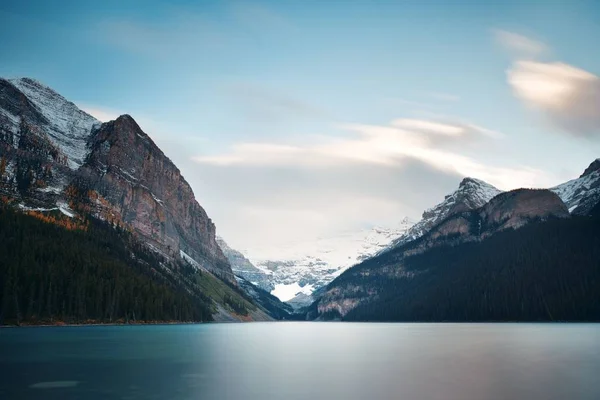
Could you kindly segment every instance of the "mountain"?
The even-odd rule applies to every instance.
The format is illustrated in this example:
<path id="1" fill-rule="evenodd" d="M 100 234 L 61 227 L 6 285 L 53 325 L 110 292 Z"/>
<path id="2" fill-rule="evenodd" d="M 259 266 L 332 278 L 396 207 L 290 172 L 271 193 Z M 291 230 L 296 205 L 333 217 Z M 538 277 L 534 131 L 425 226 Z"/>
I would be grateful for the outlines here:
<path id="1" fill-rule="evenodd" d="M 252 302 L 239 288 L 217 278 L 209 272 L 197 269 L 181 259 L 168 259 L 153 251 L 139 241 L 134 233 L 96 218 L 68 217 L 58 210 L 46 211 L 17 211 L 8 204 L 0 203 L 0 324 L 32 324 L 166 322 L 184 321 L 193 322 L 233 320 L 270 320 L 269 316 Z"/>
<path id="2" fill-rule="evenodd" d="M 466 177 L 461 181 L 457 190 L 450 194 L 445 196 L 444 200 L 432 208 L 423 212 L 422 219 L 414 225 L 403 234 L 394 240 L 384 251 L 394 247 L 402 245 L 418 238 L 428 232 L 431 228 L 451 215 L 481 207 L 494 197 L 502 192 L 486 182 L 473 178 Z"/>
<path id="3" fill-rule="evenodd" d="M 600 202 L 600 159 L 596 159 L 587 168 L 580 177 L 569 181 L 550 189 L 558 195 L 564 202 L 567 206 L 570 212 L 575 215 L 588 215 L 594 206 Z"/>
<path id="4" fill-rule="evenodd" d="M 0 125 L 4 141 L 10 143 L 12 138 L 13 147 L 18 148 L 19 139 L 28 140 L 37 140 L 48 143 L 39 143 L 46 145 L 53 161 L 66 165 L 71 169 L 76 169 L 81 165 L 89 152 L 87 141 L 93 128 L 100 125 L 100 122 L 80 109 L 53 90 L 30 78 L 8 80 L 0 79 Z M 29 130 L 33 130 L 37 137 L 35 139 L 26 137 Z"/>
<path id="5" fill-rule="evenodd" d="M 388 287 L 390 281 L 401 280 L 413 280 L 418 272 L 404 268 L 404 264 L 413 257 L 428 253 L 440 247 L 454 247 L 469 243 L 477 243 L 494 236 L 501 232 L 514 230 L 535 222 L 569 218 L 570 216 L 565 205 L 556 194 L 548 190 L 517 189 L 513 191 L 501 193 L 479 208 L 455 213 L 440 222 L 419 238 L 396 247 L 367 260 L 347 271 L 327 286 L 326 291 L 317 302 L 317 314 L 322 315 L 335 315 L 343 317 L 354 309 L 375 299 L 380 295 L 383 287 Z M 426 270 L 419 270 L 419 274 L 427 274 Z"/>
<path id="6" fill-rule="evenodd" d="M 437 321 L 457 322 L 522 321 L 600 321 L 600 303 L 597 298 L 600 288 L 600 219 L 591 217 L 575 217 L 533 222 L 518 229 L 506 229 L 481 241 L 464 243 L 456 246 L 441 246 L 415 256 L 406 258 L 395 265 L 403 271 L 404 277 L 378 280 L 376 273 L 366 277 L 358 284 L 377 287 L 377 294 L 373 293 L 368 301 L 357 304 L 341 318 L 347 321 Z M 341 317 L 334 311 L 328 318 Z"/>
<path id="7" fill-rule="evenodd" d="M 273 284 L 270 280 L 270 275 L 267 274 L 253 265 L 251 261 L 240 252 L 230 247 L 221 237 L 217 236 L 217 243 L 228 260 L 239 284 L 240 281 L 238 277 L 242 278 L 246 281 L 270 293 L 274 288 Z"/>
<path id="8" fill-rule="evenodd" d="M 28 78 L 10 80 L 0 79 L 0 191 L 9 197 L 21 199 L 36 208 L 67 208 L 65 200 L 61 194 L 74 176 L 75 171 L 83 162 L 89 151 L 87 141 L 93 130 L 101 125 L 99 121 L 82 111 L 57 93 L 36 81 Z"/>
<path id="9" fill-rule="evenodd" d="M 58 212 L 72 219 L 71 225 L 94 218 L 129 231 L 164 264 L 172 267 L 179 280 L 188 281 L 189 276 L 179 276 L 178 266 L 182 261 L 196 270 L 215 276 L 234 288 L 238 285 L 227 259 L 217 243 L 215 226 L 205 211 L 197 202 L 190 186 L 173 163 L 140 128 L 131 116 L 123 115 L 113 121 L 101 123 L 48 87 L 31 78 L 0 80 L 0 200 L 23 211 L 43 215 L 43 220 L 56 221 L 54 213 Z M 219 303 L 218 314 L 225 318 L 230 307 Z"/>
<path id="10" fill-rule="evenodd" d="M 592 242 L 581 239 L 581 233 L 575 228 L 580 227 L 594 231 L 599 220 L 585 216 L 597 217 L 600 212 L 600 161 L 595 159 L 580 177 L 547 190 L 532 190 L 520 189 L 504 193 L 481 181 L 465 177 L 457 191 L 446 197 L 444 201 L 423 214 L 423 220 L 419 222 L 384 251 L 347 271 L 328 285 L 309 309 L 310 317 L 327 318 L 344 318 L 358 320 L 374 318 L 403 320 L 432 318 L 409 308 L 425 303 L 434 308 L 426 297 L 434 298 L 430 284 L 440 285 L 434 290 L 454 290 L 452 286 L 444 287 L 444 282 L 435 280 L 442 276 L 450 282 L 465 280 L 465 276 L 453 275 L 452 265 L 468 265 L 473 268 L 484 265 L 502 269 L 508 266 L 499 264 L 490 258 L 502 259 L 511 256 L 510 265 L 521 265 L 524 270 L 542 274 L 543 262 L 553 266 L 555 276 L 562 276 L 564 265 L 577 265 L 582 275 L 575 277 L 586 281 L 580 285 L 589 285 L 588 279 L 593 275 L 595 249 Z M 571 230 L 571 238 L 564 239 L 566 244 L 556 248 L 556 228 Z M 555 246 L 552 251 L 563 264 L 548 261 L 543 253 L 545 246 Z M 485 283 L 485 274 L 498 274 L 493 268 L 484 271 L 470 271 Z M 518 242 L 525 239 L 534 249 L 530 255 Z M 501 280 L 501 284 L 510 285 L 520 281 L 513 275 L 502 275 L 503 279 L 515 279 L 509 283 Z M 497 236 L 503 237 L 507 246 L 503 249 L 488 243 L 501 243 Z M 462 320 L 455 311 L 445 316 L 453 320 Z M 571 216 L 584 218 L 583 222 L 568 222 Z M 391 303 L 395 311 L 380 311 L 388 308 Z M 567 297 L 563 289 L 552 289 Z M 514 253 L 515 246 L 520 248 L 518 258 Z M 403 297 L 403 291 L 410 292 L 412 297 Z M 428 265 L 436 274 L 429 275 Z M 586 243 L 583 250 L 577 247 L 582 243 Z M 537 243 L 537 232 L 543 239 Z M 482 254 L 482 249 L 489 249 L 489 253 Z M 465 254 L 451 249 L 463 249 Z M 586 313 L 585 319 L 596 313 Z M 531 304 L 540 302 L 530 298 Z M 486 317 L 480 313 L 476 319 Z M 546 289 L 553 285 L 548 281 Z"/>
<path id="11" fill-rule="evenodd" d="M 242 277 L 236 275 L 236 278 L 241 289 L 243 289 L 254 301 L 257 304 L 270 316 L 278 320 L 289 320 L 294 311 L 292 306 L 286 303 L 282 302 L 276 297 L 272 295 L 268 292 L 250 282 Z"/>
<path id="12" fill-rule="evenodd" d="M 395 226 L 389 228 L 379 227 L 354 231 L 346 231 L 334 236 L 326 237 L 320 237 L 310 242 L 297 242 L 287 246 L 279 246 L 263 253 L 275 254 L 273 258 L 266 259 L 254 258 L 249 254 L 253 264 L 263 273 L 259 276 L 262 281 L 266 280 L 274 288 L 271 293 L 285 301 L 295 299 L 291 302 L 295 308 L 310 304 L 313 291 L 326 285 L 350 266 L 354 265 L 387 247 L 393 239 L 403 234 L 413 224 L 407 217 Z"/>
<path id="13" fill-rule="evenodd" d="M 229 261 L 238 283 L 241 289 L 258 305 L 269 315 L 277 320 L 289 319 L 293 313 L 294 309 L 291 305 L 285 303 L 270 293 L 274 288 L 267 275 L 261 270 L 257 268 L 240 252 L 230 247 L 221 237 L 217 237 L 218 244 Z"/>
<path id="14" fill-rule="evenodd" d="M 539 220 L 543 221 L 553 218 L 569 218 L 569 213 L 564 203 L 555 193 L 544 189 L 518 189 L 502 193 L 496 196 L 483 206 L 477 209 L 453 214 L 429 230 L 425 235 L 406 246 L 405 256 L 421 253 L 433 247 L 438 247 L 444 245 L 454 245 L 471 241 L 480 241 L 505 229 L 517 229 L 533 221 Z"/>

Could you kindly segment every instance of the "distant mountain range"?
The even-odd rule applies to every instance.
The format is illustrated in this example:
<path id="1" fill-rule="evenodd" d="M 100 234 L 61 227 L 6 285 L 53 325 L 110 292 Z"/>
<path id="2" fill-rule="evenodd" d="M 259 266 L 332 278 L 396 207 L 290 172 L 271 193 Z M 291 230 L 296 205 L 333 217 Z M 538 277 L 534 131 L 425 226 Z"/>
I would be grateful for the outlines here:
<path id="1" fill-rule="evenodd" d="M 402 235 L 412 226 L 412 222 L 408 218 L 404 218 L 392 228 L 377 227 L 354 231 L 347 231 L 335 236 L 316 238 L 312 243 L 298 243 L 285 247 L 279 246 L 275 251 L 270 251 L 279 255 L 279 259 L 249 259 L 252 255 L 245 256 L 240 252 L 230 248 L 222 239 L 218 238 L 219 243 L 230 263 L 235 274 L 243 277 L 257 286 L 274 294 L 283 300 L 288 301 L 296 308 L 308 305 L 312 302 L 312 292 L 324 286 L 348 268 L 388 247 L 392 241 Z"/>
<path id="2" fill-rule="evenodd" d="M 308 318 L 362 320 L 446 320 L 459 321 L 484 320 L 600 320 L 600 304 L 597 300 L 600 278 L 600 160 L 594 160 L 580 177 L 547 190 L 518 189 L 508 192 L 501 192 L 482 181 L 466 178 L 461 182 L 459 189 L 434 208 L 425 212 L 421 221 L 384 251 L 348 270 L 333 281 L 323 290 L 308 312 Z M 442 306 L 440 302 L 451 302 L 451 307 Z M 511 300 L 502 300 L 500 296 L 511 296 Z"/>
<path id="3" fill-rule="evenodd" d="M 485 206 L 494 198 L 504 192 L 485 182 L 474 178 L 463 178 L 457 190 L 446 196 L 442 202 L 424 212 L 421 220 L 416 223 L 404 218 L 396 229 L 375 228 L 371 230 L 357 231 L 330 238 L 319 238 L 311 246 L 301 243 L 283 250 L 286 256 L 283 260 L 251 260 L 239 252 L 231 249 L 224 243 L 220 243 L 236 274 L 244 277 L 258 286 L 280 296 L 296 310 L 306 307 L 315 300 L 315 290 L 320 295 L 328 284 L 353 265 L 401 247 L 426 235 L 443 222 L 446 229 L 457 221 L 449 217 L 462 215 Z M 595 160 L 580 177 L 550 189 L 559 196 L 568 211 L 562 210 L 563 214 L 586 215 L 600 200 L 600 161 Z M 534 203 L 542 200 L 543 196 L 536 192 L 531 192 Z M 517 227 L 524 221 L 511 221 L 512 226 Z M 307 255 L 305 248 L 315 248 Z M 528 195 L 520 193 L 520 201 Z"/>

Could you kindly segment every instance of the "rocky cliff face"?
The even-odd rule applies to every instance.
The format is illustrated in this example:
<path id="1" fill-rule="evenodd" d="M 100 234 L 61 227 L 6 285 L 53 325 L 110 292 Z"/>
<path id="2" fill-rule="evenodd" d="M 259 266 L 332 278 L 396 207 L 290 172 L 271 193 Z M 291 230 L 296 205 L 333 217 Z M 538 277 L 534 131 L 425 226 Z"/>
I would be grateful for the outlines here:
<path id="1" fill-rule="evenodd" d="M 117 120 L 102 124 L 51 89 L 32 79 L 23 78 L 14 80 L 0 79 L 0 194 L 24 208 L 33 208 L 42 212 L 59 209 L 72 216 L 71 209 L 83 215 L 87 213 L 122 225 L 136 234 L 141 241 L 153 249 L 171 258 L 183 258 L 196 267 L 205 269 L 237 286 L 228 262 L 217 244 L 214 225 L 204 210 L 196 201 L 191 188 L 176 167 L 128 115 L 121 116 Z"/>
<path id="2" fill-rule="evenodd" d="M 223 253 L 230 263 L 234 275 L 242 278 L 246 281 L 269 293 L 274 289 L 274 285 L 268 274 L 254 266 L 251 261 L 240 252 L 230 247 L 222 238 L 217 236 L 217 242 Z M 238 278 L 238 284 L 240 281 Z"/>
<path id="3" fill-rule="evenodd" d="M 86 142 L 93 129 L 100 125 L 99 121 L 82 111 L 54 91 L 31 79 L 25 78 L 12 80 L 0 79 L 0 191 L 10 197 L 18 198 L 36 207 L 52 207 L 61 199 L 59 195 L 72 178 L 73 172 L 80 164 L 88 152 Z"/>
<path id="4" fill-rule="evenodd" d="M 444 200 L 432 208 L 424 211 L 421 220 L 412 226 L 406 233 L 394 240 L 390 246 L 383 251 L 385 251 L 402 245 L 418 238 L 422 236 L 426 233 L 433 227 L 448 217 L 455 214 L 479 208 L 485 204 L 502 191 L 485 182 L 474 178 L 467 177 L 461 181 L 457 190 L 450 194 L 445 196 Z"/>
<path id="5" fill-rule="evenodd" d="M 588 167 L 579 178 L 568 181 L 551 189 L 554 192 L 562 199 L 571 213 L 575 215 L 588 215 L 595 205 L 600 202 L 600 159 L 595 159 Z"/>
<path id="6" fill-rule="evenodd" d="M 505 229 L 517 229 L 533 221 L 542 221 L 551 218 L 569 218 L 569 213 L 565 205 L 557 195 L 549 190 L 518 189 L 503 193 L 495 197 L 482 207 L 478 209 L 455 214 L 449 217 L 434 227 L 423 237 L 411 244 L 407 244 L 404 256 L 421 253 L 433 247 L 449 244 L 454 245 L 470 241 L 479 241 Z"/>
<path id="7" fill-rule="evenodd" d="M 80 169 L 74 184 L 78 189 L 84 189 L 93 214 L 106 219 L 114 219 L 133 228 L 145 242 L 166 254 L 191 258 L 203 268 L 233 283 L 235 280 L 228 263 L 217 243 L 215 226 L 201 206 L 196 202 L 192 189 L 182 176 L 179 170 L 141 129 L 129 115 L 123 115 L 115 120 L 101 125 L 87 143 L 91 151 Z"/>

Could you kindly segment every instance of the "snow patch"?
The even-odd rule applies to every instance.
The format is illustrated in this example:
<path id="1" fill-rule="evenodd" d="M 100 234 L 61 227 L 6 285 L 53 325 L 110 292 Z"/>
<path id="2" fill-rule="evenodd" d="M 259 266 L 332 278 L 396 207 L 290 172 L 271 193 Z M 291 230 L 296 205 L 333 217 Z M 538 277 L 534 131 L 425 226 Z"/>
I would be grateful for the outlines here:
<path id="1" fill-rule="evenodd" d="M 180 250 L 180 254 L 181 258 L 197 269 L 203 269 L 201 265 L 190 256 L 182 250 Z"/>
<path id="2" fill-rule="evenodd" d="M 75 213 L 72 211 L 67 203 L 63 201 L 59 201 L 55 204 L 57 204 L 59 210 L 65 215 L 71 218 L 75 217 Z"/>
<path id="3" fill-rule="evenodd" d="M 117 167 L 117 168 L 121 174 L 128 178 L 129 178 L 129 180 L 127 179 L 130 183 L 134 183 L 138 181 L 138 180 L 139 179 L 132 175 L 128 172 L 119 167 Z"/>
<path id="4" fill-rule="evenodd" d="M 98 120 L 83 111 L 50 88 L 34 80 L 28 78 L 10 79 L 10 82 L 22 92 L 33 104 L 48 122 L 46 133 L 53 144 L 60 149 L 63 154 L 67 156 L 68 166 L 72 169 L 77 169 L 84 161 L 90 150 L 87 145 L 87 140 L 91 134 L 92 130 L 100 124 Z"/>
<path id="5" fill-rule="evenodd" d="M 271 294 L 277 297 L 282 301 L 287 301 L 293 299 L 297 294 L 302 293 L 308 295 L 312 293 L 314 289 L 312 285 L 306 285 L 302 287 L 296 281 L 292 284 L 279 284 L 275 285 L 275 289 L 271 291 Z"/>
<path id="6" fill-rule="evenodd" d="M 57 207 L 53 208 L 48 208 L 36 207 L 38 208 L 29 207 L 23 204 L 19 204 L 18 207 L 23 210 L 26 211 L 27 211 L 48 212 L 58 210 L 58 208 Z"/>
<path id="7" fill-rule="evenodd" d="M 581 210 L 591 209 L 600 197 L 600 171 L 595 171 L 564 183 L 550 189 L 553 192 L 558 195 L 568 208 L 570 213 L 572 212 L 580 206 L 583 206 Z"/>
<path id="8" fill-rule="evenodd" d="M 62 192 L 63 188 L 59 187 L 51 186 L 47 186 L 47 187 L 36 189 L 40 192 L 47 193 L 51 193 L 58 194 Z"/>
<path id="9" fill-rule="evenodd" d="M 481 180 L 473 178 L 464 178 L 456 191 L 446 196 L 442 202 L 431 208 L 424 211 L 422 219 L 405 232 L 402 236 L 393 241 L 392 245 L 382 250 L 380 254 L 392 248 L 405 244 L 422 236 L 429 231 L 432 227 L 441 222 L 451 214 L 454 206 L 458 203 L 463 203 L 473 209 L 479 208 L 487 203 L 494 197 L 503 192 L 502 191 L 487 183 Z"/>
<path id="10" fill-rule="evenodd" d="M 150 193 L 154 200 L 162 206 L 163 205 L 163 201 L 157 197 L 154 193 L 150 192 Z"/>
<path id="11" fill-rule="evenodd" d="M 294 242 L 287 245 L 270 246 L 264 249 L 257 249 L 246 257 L 250 259 L 254 266 L 267 276 L 268 281 L 282 297 L 292 299 L 300 290 L 308 294 L 330 282 L 350 267 L 375 254 L 390 245 L 392 241 L 407 231 L 414 223 L 406 217 L 394 226 L 388 227 L 377 226 L 368 228 L 341 232 L 330 237 L 321 237 L 311 241 L 303 242 Z M 256 257 L 263 254 L 262 258 Z"/>

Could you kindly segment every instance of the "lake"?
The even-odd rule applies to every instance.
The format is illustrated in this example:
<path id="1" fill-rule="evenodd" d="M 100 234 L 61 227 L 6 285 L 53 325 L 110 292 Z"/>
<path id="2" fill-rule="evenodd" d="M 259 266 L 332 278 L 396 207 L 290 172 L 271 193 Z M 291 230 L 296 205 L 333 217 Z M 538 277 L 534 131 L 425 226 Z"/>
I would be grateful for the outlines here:
<path id="1" fill-rule="evenodd" d="M 341 399 L 441 399 L 445 400 L 492 399 L 600 399 L 600 324 L 377 324 L 280 322 L 273 323 L 132 326 L 48 327 L 0 329 L 0 399 L 282 399 L 286 400 Z"/>

